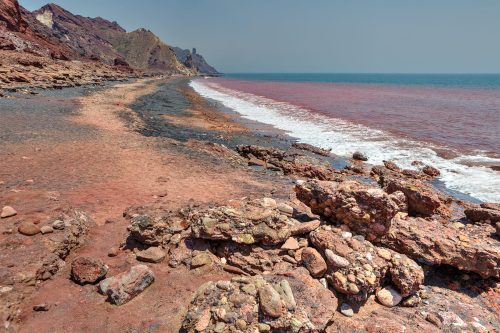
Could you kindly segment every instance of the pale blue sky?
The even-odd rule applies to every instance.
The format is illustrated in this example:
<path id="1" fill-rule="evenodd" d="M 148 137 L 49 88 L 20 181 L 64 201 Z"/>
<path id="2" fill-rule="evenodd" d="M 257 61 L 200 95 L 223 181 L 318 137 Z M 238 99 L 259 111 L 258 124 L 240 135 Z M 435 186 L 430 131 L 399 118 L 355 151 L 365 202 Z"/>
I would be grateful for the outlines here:
<path id="1" fill-rule="evenodd" d="M 500 73 L 500 0 L 246 0 L 54 0 L 69 11 L 86 16 L 100 16 L 110 20 L 115 20 L 128 30 L 144 27 L 153 31 L 169 44 L 186 48 L 196 47 L 216 69 L 225 72 L 348 72 L 366 73 L 370 72 L 423 73 Z M 20 0 L 21 5 L 31 10 L 37 9 L 46 3 L 42 0 Z"/>

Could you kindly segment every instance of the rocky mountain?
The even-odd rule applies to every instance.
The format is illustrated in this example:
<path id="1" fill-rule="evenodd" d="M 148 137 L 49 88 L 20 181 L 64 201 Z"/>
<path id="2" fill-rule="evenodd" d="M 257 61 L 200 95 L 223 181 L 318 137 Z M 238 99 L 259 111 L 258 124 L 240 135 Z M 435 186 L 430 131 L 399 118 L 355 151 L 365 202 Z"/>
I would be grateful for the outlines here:
<path id="1" fill-rule="evenodd" d="M 130 32 L 125 31 L 117 22 L 111 22 L 100 17 L 92 18 L 76 15 L 55 4 L 48 4 L 33 12 L 28 11 L 20 6 L 17 0 L 0 0 L 0 49 L 8 49 L 22 51 L 27 51 L 44 56 L 63 59 L 83 59 L 97 61 L 110 65 L 129 66 L 140 71 L 192 75 L 203 73 L 212 74 L 216 73 L 215 69 L 206 63 L 202 56 L 188 51 L 177 52 L 153 33 L 145 29 L 140 29 Z"/>
<path id="2" fill-rule="evenodd" d="M 60 59 L 68 59 L 74 57 L 73 51 L 66 45 L 61 43 L 56 39 L 51 37 L 41 24 L 32 17 L 31 13 L 19 5 L 18 0 L 0 0 L 0 50 L 21 51 L 45 57 Z"/>
<path id="3" fill-rule="evenodd" d="M 177 59 L 189 68 L 196 68 L 199 73 L 211 75 L 216 75 L 220 74 L 216 69 L 207 63 L 203 56 L 197 53 L 196 48 L 193 48 L 191 52 L 189 49 L 182 49 L 178 47 L 174 47 L 173 49 L 176 55 Z"/>

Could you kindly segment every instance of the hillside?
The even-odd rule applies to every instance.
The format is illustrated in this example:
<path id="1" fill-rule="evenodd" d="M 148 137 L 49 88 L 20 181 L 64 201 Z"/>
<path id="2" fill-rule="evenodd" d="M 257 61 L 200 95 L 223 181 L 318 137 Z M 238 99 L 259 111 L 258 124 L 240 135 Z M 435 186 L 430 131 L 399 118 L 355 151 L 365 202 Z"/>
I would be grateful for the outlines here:
<path id="1" fill-rule="evenodd" d="M 55 4 L 48 4 L 32 12 L 25 9 L 15 0 L 0 0 L 0 49 L 26 52 L 53 59 L 97 61 L 107 65 L 116 65 L 128 67 L 145 72 L 192 75 L 203 73 L 212 74 L 217 73 L 199 54 L 188 55 L 183 52 L 175 52 L 173 48 L 164 42 L 151 31 L 142 28 L 129 33 L 116 22 L 112 22 L 100 17 L 92 18 L 74 14 Z M 194 61 L 189 61 L 188 57 Z"/>

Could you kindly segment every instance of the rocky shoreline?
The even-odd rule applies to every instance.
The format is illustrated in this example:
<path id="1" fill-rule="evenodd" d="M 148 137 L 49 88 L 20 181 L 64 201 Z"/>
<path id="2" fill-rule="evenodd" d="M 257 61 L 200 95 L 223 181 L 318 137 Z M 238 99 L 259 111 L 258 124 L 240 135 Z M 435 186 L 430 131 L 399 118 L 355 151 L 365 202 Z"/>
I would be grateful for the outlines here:
<path id="1" fill-rule="evenodd" d="M 193 93 L 182 79 L 166 80 L 150 79 L 108 87 L 79 99 L 59 97 L 58 103 L 74 103 L 77 111 L 70 115 L 52 114 L 64 119 L 50 131 L 78 134 L 72 142 L 40 136 L 25 142 L 5 137 L 6 154 L 0 160 L 0 178 L 2 211 L 0 243 L 2 247 L 0 278 L 3 328 L 7 331 L 61 331 L 210 332 L 492 332 L 500 329 L 498 291 L 500 272 L 500 207 L 496 204 L 474 204 L 442 193 L 428 183 L 440 172 L 431 166 L 421 165 L 419 172 L 403 170 L 389 160 L 379 166 L 369 165 L 369 157 L 356 153 L 350 161 L 339 161 L 332 153 L 310 146 L 297 144 L 269 128 L 262 133 Z M 43 96 L 14 97 L 25 103 L 57 103 Z M 24 126 L 15 121 L 8 124 L 16 132 L 22 132 Z"/>

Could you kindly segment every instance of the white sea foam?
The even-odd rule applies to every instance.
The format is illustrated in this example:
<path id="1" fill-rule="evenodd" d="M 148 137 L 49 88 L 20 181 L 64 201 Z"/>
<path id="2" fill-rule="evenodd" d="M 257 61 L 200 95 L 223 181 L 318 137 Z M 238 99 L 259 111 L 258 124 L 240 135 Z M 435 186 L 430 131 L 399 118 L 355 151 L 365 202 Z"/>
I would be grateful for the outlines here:
<path id="1" fill-rule="evenodd" d="M 436 153 L 436 149 L 440 148 L 427 143 L 404 139 L 385 132 L 339 119 L 313 113 L 305 109 L 287 103 L 275 101 L 271 99 L 223 87 L 213 82 L 198 79 L 190 82 L 191 87 L 198 93 L 204 97 L 212 99 L 235 111 L 245 118 L 270 125 L 285 131 L 291 136 L 296 138 L 301 142 L 332 150 L 337 155 L 349 157 L 356 151 L 360 151 L 368 155 L 371 163 L 381 164 L 383 160 L 390 160 L 407 169 L 413 169 L 412 161 L 417 160 L 436 167 L 441 171 L 440 179 L 448 188 L 468 194 L 478 199 L 489 202 L 500 202 L 500 172 L 485 167 L 464 165 L 463 162 L 479 162 L 500 163 L 500 159 L 494 159 L 480 154 L 476 155 L 464 155 L 451 159 L 442 158 Z"/>

